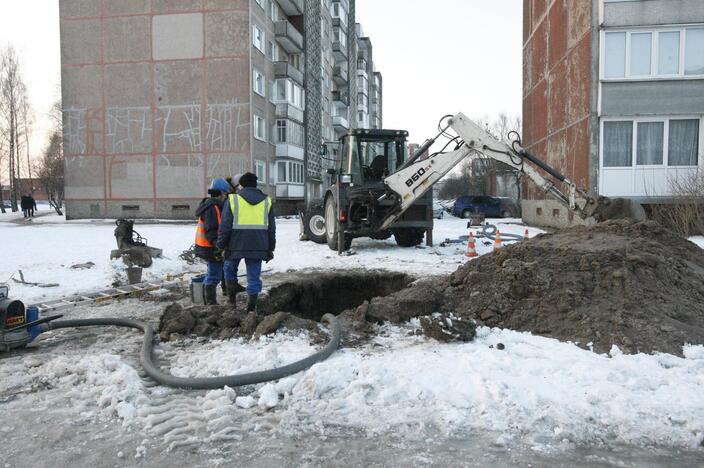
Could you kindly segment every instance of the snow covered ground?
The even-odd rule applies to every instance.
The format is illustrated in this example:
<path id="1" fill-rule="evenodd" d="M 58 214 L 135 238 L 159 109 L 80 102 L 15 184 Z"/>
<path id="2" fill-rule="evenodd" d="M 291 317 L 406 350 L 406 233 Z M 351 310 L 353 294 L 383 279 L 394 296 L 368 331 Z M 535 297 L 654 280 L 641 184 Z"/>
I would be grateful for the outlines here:
<path id="1" fill-rule="evenodd" d="M 144 464 L 205 466 L 230 465 L 233 459 L 250 466 L 312 465 L 473 465 L 546 465 L 693 466 L 704 462 L 704 346 L 685 346 L 684 359 L 665 354 L 625 356 L 614 347 L 609 355 L 598 355 L 571 344 L 508 330 L 479 328 L 477 340 L 462 344 L 441 344 L 413 334 L 417 321 L 403 326 L 380 325 L 377 339 L 362 348 L 342 349 L 307 371 L 277 382 L 238 389 L 188 392 L 156 386 L 143 376 L 138 364 L 139 334 L 111 329 L 62 331 L 44 336 L 30 350 L 0 357 L 0 428 L 10 452 L 5 460 L 17 460 L 17 466 L 39 464 L 49 452 L 29 454 L 24 436 L 53 451 L 57 463 L 104 466 Z M 123 267 L 106 259 L 114 243 L 111 222 L 64 222 L 53 215 L 22 224 L 0 221 L 0 245 L 19 245 L 3 249 L 0 276 L 2 280 L 21 268 L 28 280 L 62 284 L 53 290 L 10 285 L 13 295 L 26 301 L 108 286 Z M 448 273 L 466 260 L 463 244 L 401 250 L 390 241 L 354 240 L 356 255 L 340 257 L 323 245 L 299 242 L 297 220 L 279 220 L 279 242 L 275 260 L 266 267 L 276 272 L 309 268 L 368 267 L 393 269 L 420 275 Z M 182 376 L 216 376 L 263 369 L 291 362 L 313 352 L 306 334 L 279 334 L 253 341 L 193 341 L 158 344 L 155 353 L 165 367 Z M 165 248 L 165 259 L 156 261 L 149 274 L 156 277 L 190 267 L 178 260 L 178 254 L 192 242 L 193 225 L 151 223 L 135 227 L 153 245 Z M 130 300 L 100 307 L 84 307 L 70 311 L 70 318 L 113 316 L 157 321 L 164 304 Z M 452 217 L 436 221 L 435 242 L 465 234 L 465 222 Z M 372 449 L 381 463 L 370 463 L 355 451 Z M 89 261 L 97 264 L 92 270 L 69 270 L 69 265 Z M 502 231 L 523 234 L 524 225 L 501 224 Z M 272 449 L 290 457 L 270 459 Z M 492 248 L 478 242 L 480 255 Z M 307 463 L 294 462 L 304 453 Z"/>

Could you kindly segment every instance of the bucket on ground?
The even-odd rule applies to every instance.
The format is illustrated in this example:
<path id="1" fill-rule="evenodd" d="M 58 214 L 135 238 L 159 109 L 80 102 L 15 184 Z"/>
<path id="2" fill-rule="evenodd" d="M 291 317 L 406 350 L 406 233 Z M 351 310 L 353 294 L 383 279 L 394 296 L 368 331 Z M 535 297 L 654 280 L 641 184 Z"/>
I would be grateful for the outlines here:
<path id="1" fill-rule="evenodd" d="M 128 267 L 127 270 L 128 283 L 131 284 L 136 284 L 141 283 L 142 279 L 142 268 L 140 267 Z"/>
<path id="2" fill-rule="evenodd" d="M 205 302 L 204 297 L 204 283 L 205 275 L 200 275 L 192 278 L 190 286 L 190 291 L 191 301 L 195 304 L 204 305 Z"/>

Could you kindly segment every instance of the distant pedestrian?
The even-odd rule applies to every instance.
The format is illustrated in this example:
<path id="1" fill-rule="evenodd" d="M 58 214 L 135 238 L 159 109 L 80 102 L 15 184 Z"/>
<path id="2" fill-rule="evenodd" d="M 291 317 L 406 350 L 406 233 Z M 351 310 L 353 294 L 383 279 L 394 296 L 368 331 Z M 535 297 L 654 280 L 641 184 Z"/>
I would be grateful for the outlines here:
<path id="1" fill-rule="evenodd" d="M 236 281 L 238 268 L 241 260 L 245 261 L 247 273 L 247 290 L 248 297 L 247 312 L 256 312 L 257 299 L 262 289 L 261 273 L 262 261 L 268 262 L 273 259 L 276 241 L 275 236 L 276 231 L 274 214 L 271 198 L 257 188 L 257 176 L 252 173 L 246 173 L 239 178 L 238 184 L 241 188 L 234 194 L 230 194 L 223 210 L 223 215 L 217 242 L 217 246 L 225 251 L 224 273 L 228 290 L 231 281 Z"/>
<path id="2" fill-rule="evenodd" d="M 223 258 L 222 251 L 215 246 L 222 215 L 223 206 L 231 189 L 230 183 L 221 178 L 216 178 L 211 183 L 208 193 L 210 197 L 203 199 L 195 213 L 199 220 L 196 233 L 195 244 L 195 255 L 207 261 L 208 268 L 204 283 L 204 297 L 206 306 L 217 304 L 217 285 L 223 281 Z M 245 290 L 241 286 L 239 290 Z"/>
<path id="3" fill-rule="evenodd" d="M 30 213 L 30 205 L 29 196 L 24 196 L 24 194 L 21 198 L 21 202 L 20 205 L 23 212 L 24 218 L 28 218 Z"/>
<path id="4" fill-rule="evenodd" d="M 28 204 L 30 212 L 30 217 L 34 217 L 34 213 L 37 208 L 36 200 L 34 199 L 32 195 L 28 195 Z"/>

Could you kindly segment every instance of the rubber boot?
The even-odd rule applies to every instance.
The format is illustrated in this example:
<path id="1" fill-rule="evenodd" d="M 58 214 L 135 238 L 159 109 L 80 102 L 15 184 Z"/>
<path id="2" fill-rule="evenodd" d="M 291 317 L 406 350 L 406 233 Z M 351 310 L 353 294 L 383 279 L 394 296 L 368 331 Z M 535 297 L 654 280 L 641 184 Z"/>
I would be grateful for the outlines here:
<path id="1" fill-rule="evenodd" d="M 236 304 L 236 297 L 238 293 L 245 291 L 245 288 L 238 283 L 237 280 L 226 280 L 226 285 L 227 295 L 229 303 L 233 305 Z"/>
<path id="2" fill-rule="evenodd" d="M 248 299 L 247 310 L 247 312 L 255 312 L 256 314 L 256 307 L 258 295 L 254 294 L 256 295 L 250 295 Z"/>
<path id="3" fill-rule="evenodd" d="M 205 305 L 217 305 L 217 285 L 204 285 L 204 301 Z"/>

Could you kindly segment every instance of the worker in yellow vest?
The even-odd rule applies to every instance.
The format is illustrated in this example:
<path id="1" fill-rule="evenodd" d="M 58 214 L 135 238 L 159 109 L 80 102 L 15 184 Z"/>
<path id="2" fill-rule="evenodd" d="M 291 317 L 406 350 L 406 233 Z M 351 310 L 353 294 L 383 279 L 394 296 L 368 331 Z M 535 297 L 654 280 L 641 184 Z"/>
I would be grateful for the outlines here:
<path id="1" fill-rule="evenodd" d="M 204 282 L 204 298 L 206 306 L 217 304 L 216 296 L 217 286 L 223 279 L 223 258 L 222 251 L 215 246 L 221 221 L 223 206 L 227 199 L 228 194 L 232 191 L 232 187 L 225 179 L 217 178 L 212 180 L 211 184 L 208 190 L 209 197 L 203 199 L 195 212 L 198 222 L 195 239 L 195 255 L 207 262 L 208 267 Z M 233 290 L 244 291 L 243 287 L 237 284 L 236 280 L 231 286 Z"/>
<path id="2" fill-rule="evenodd" d="M 256 312 L 257 298 L 262 289 L 261 272 L 262 261 L 270 262 L 273 258 L 276 243 L 275 234 L 276 230 L 271 198 L 257 188 L 257 176 L 252 173 L 245 173 L 240 177 L 238 184 L 241 188 L 234 194 L 230 194 L 224 208 L 217 242 L 217 246 L 225 252 L 224 273 L 227 289 L 229 294 L 231 282 L 236 282 L 238 266 L 241 260 L 245 261 L 247 273 L 247 289 L 248 299 L 247 312 Z"/>

